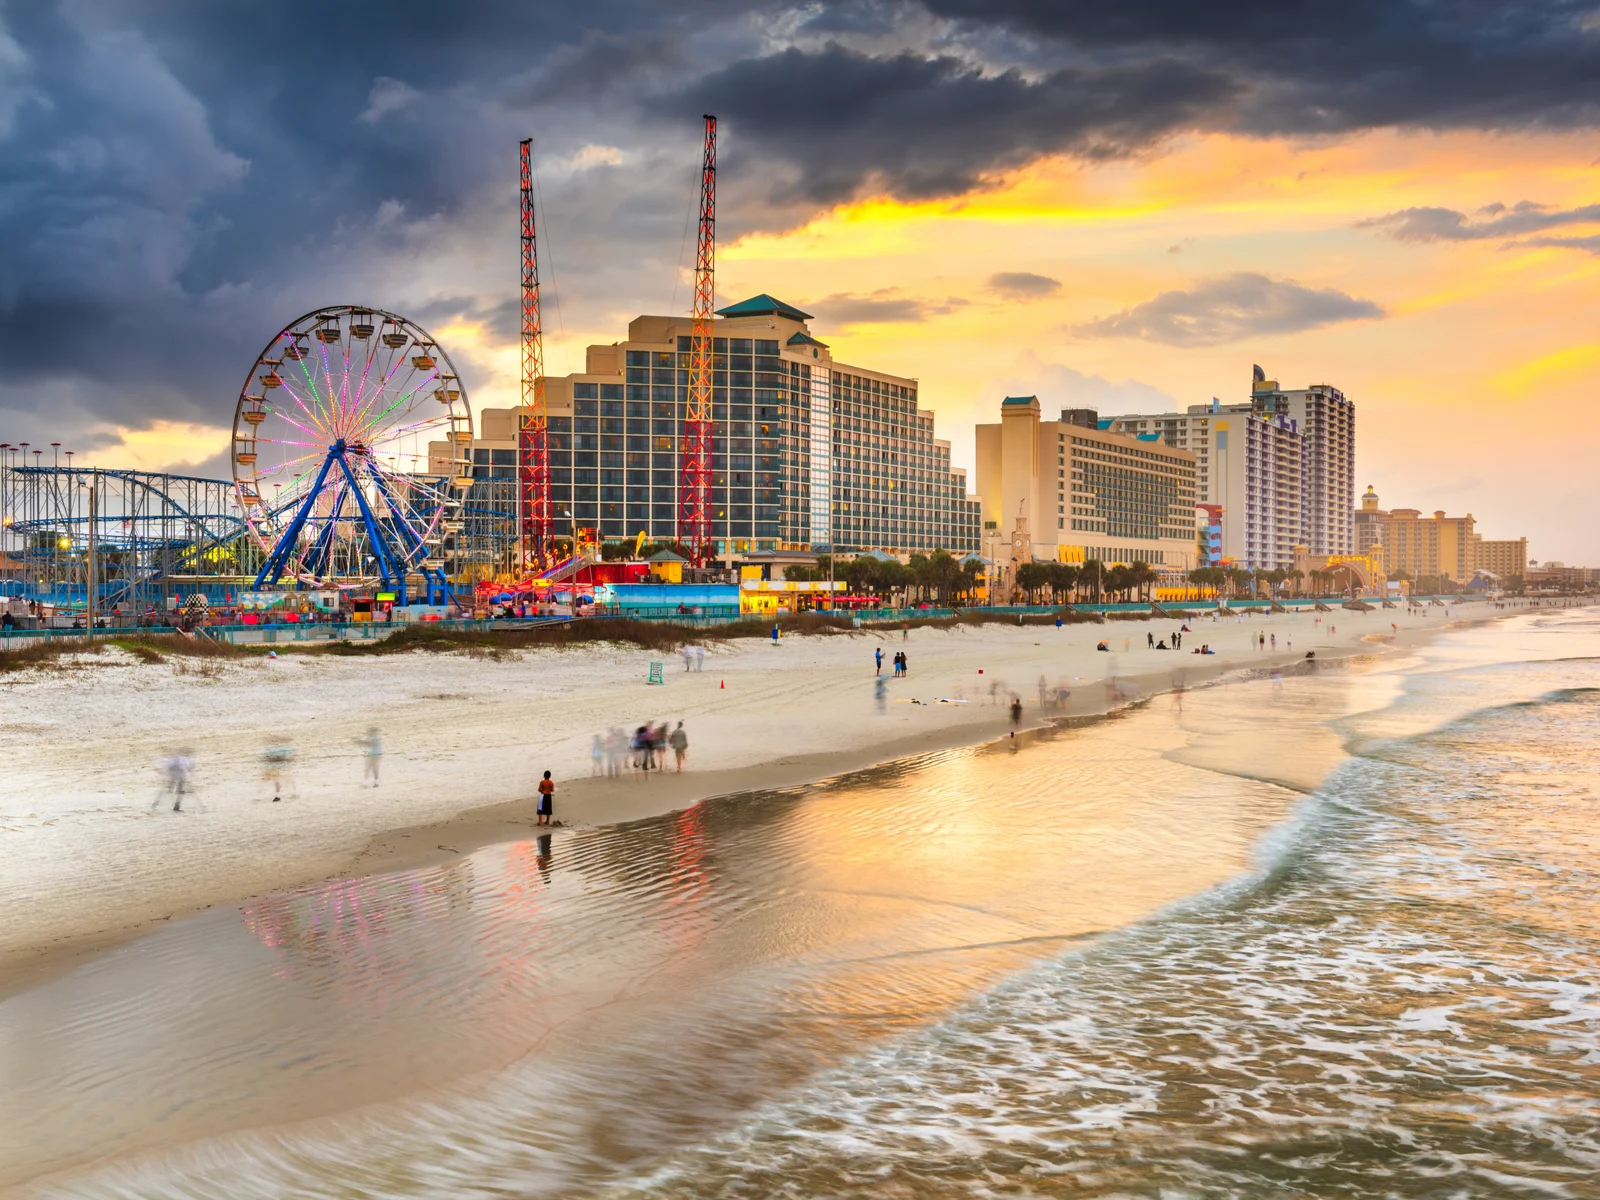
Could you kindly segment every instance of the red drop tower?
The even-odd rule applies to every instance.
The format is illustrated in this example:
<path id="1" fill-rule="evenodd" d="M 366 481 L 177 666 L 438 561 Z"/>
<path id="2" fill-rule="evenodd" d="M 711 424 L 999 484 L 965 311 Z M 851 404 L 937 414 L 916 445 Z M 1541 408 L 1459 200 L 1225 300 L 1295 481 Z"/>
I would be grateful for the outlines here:
<path id="1" fill-rule="evenodd" d="M 687 549 L 691 560 L 697 567 L 712 555 L 713 472 L 712 467 L 713 406 L 713 352 L 716 138 L 716 117 L 706 114 L 697 254 L 695 270 L 689 385 L 680 453 L 681 472 L 679 494 L 678 539 Z"/>
<path id="2" fill-rule="evenodd" d="M 533 188 L 531 180 L 531 138 L 520 142 L 521 226 L 521 346 L 522 354 L 521 407 L 519 415 L 517 443 L 520 573 L 525 575 L 550 565 L 553 523 L 547 411 L 546 407 Z"/>

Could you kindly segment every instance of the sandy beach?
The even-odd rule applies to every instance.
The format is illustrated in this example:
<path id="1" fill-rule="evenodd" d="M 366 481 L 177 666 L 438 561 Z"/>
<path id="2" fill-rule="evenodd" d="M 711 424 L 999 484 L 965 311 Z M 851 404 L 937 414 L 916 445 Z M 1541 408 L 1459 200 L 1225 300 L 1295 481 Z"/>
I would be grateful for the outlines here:
<path id="1" fill-rule="evenodd" d="M 1195 620 L 1182 652 L 1148 650 L 1146 634 L 1167 637 L 1178 623 L 1166 620 L 1017 628 L 999 625 L 802 637 L 710 643 L 702 670 L 686 672 L 681 658 L 615 645 L 529 652 L 507 659 L 423 653 L 367 658 L 295 656 L 226 661 L 210 676 L 179 662 L 143 663 L 119 651 L 68 659 L 51 668 L 13 673 L 0 682 L 0 730 L 9 770 L 0 817 L 5 866 L 0 892 L 8 919 L 0 933 L 0 986 L 8 986 L 173 917 L 319 879 L 424 862 L 531 833 L 535 783 L 549 769 L 558 783 L 556 816 L 565 826 L 613 824 L 689 805 L 708 796 L 794 785 L 899 756 L 1006 735 L 1010 694 L 1023 699 L 1025 725 L 1042 722 L 1039 684 L 1072 689 L 1065 715 L 1092 714 L 1156 691 L 1200 685 L 1227 673 L 1300 664 L 1309 650 L 1324 660 L 1426 637 L 1448 625 L 1442 609 L 1423 616 L 1397 610 L 1261 616 L 1227 621 Z M 686 773 L 594 778 L 593 736 L 660 720 L 683 721 L 690 740 Z M 194 758 L 193 794 L 178 815 L 162 797 L 160 759 L 179 748 Z M 295 747 L 293 789 L 278 804 L 261 778 L 261 751 L 278 743 Z M 908 653 L 910 676 L 889 681 L 886 713 L 874 701 L 873 651 Z M 381 787 L 363 787 L 363 737 L 379 728 L 384 746 Z M 1491 618 L 1493 610 L 1473 604 L 1453 611 L 1449 622 Z M 664 684 L 648 684 L 652 660 L 663 664 Z M 1277 638 L 1277 650 L 1257 648 L 1260 633 Z M 1188 652 L 1204 642 L 1217 652 L 1204 658 Z"/>

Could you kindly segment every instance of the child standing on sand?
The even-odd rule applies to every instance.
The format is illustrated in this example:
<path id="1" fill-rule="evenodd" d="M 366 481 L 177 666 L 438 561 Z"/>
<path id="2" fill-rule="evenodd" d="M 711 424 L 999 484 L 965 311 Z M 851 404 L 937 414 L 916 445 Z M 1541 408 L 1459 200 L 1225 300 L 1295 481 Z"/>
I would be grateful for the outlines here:
<path id="1" fill-rule="evenodd" d="M 553 815 L 553 798 L 554 786 L 550 771 L 546 770 L 538 786 L 537 825 L 550 825 Z"/>

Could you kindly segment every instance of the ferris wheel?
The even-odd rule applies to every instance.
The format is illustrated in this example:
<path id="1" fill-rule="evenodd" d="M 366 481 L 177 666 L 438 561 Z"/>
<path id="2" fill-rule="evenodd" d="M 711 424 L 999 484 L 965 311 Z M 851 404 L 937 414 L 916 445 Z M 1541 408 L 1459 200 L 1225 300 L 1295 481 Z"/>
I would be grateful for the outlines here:
<path id="1" fill-rule="evenodd" d="M 307 586 L 345 590 L 379 588 L 405 604 L 408 579 L 419 576 L 431 602 L 446 592 L 447 557 L 460 523 L 461 500 L 472 479 L 472 421 L 466 393 L 448 356 L 426 332 L 405 318 L 377 309 L 340 305 L 305 314 L 274 337 L 250 369 L 235 412 L 232 451 L 235 487 L 248 528 L 267 556 L 254 587 L 274 587 L 287 576 Z"/>

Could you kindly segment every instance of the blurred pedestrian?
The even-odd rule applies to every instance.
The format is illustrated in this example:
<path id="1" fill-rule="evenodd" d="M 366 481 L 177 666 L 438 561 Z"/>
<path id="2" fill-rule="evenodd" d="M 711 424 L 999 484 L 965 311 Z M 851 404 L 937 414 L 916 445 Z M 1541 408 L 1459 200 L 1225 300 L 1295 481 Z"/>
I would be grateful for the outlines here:
<path id="1" fill-rule="evenodd" d="M 173 796 L 172 812 L 181 812 L 182 799 L 188 790 L 189 778 L 192 767 L 192 760 L 185 751 L 179 750 L 172 753 L 160 762 L 163 785 L 151 807 L 153 812 L 158 807 L 166 795 Z"/>
<path id="2" fill-rule="evenodd" d="M 261 779 L 271 785 L 273 802 L 279 802 L 282 797 L 286 778 L 291 785 L 295 783 L 292 769 L 294 751 L 291 745 L 282 744 L 267 747 L 262 754 L 263 774 Z M 297 794 L 297 787 L 292 794 Z"/>
<path id="3" fill-rule="evenodd" d="M 683 769 L 688 744 L 688 740 L 683 721 L 680 720 L 670 735 L 669 743 L 674 753 L 676 764 L 676 769 L 680 774 Z"/>
<path id="4" fill-rule="evenodd" d="M 1022 718 L 1023 710 L 1022 703 L 1019 696 L 1013 696 L 1010 708 L 1010 717 L 1011 723 L 1014 728 L 1019 726 Z"/>
<path id="5" fill-rule="evenodd" d="M 365 748 L 365 761 L 363 783 L 370 779 L 374 788 L 379 786 L 380 767 L 383 752 L 380 731 L 375 727 L 371 727 L 362 739 L 358 739 L 358 744 Z"/>

